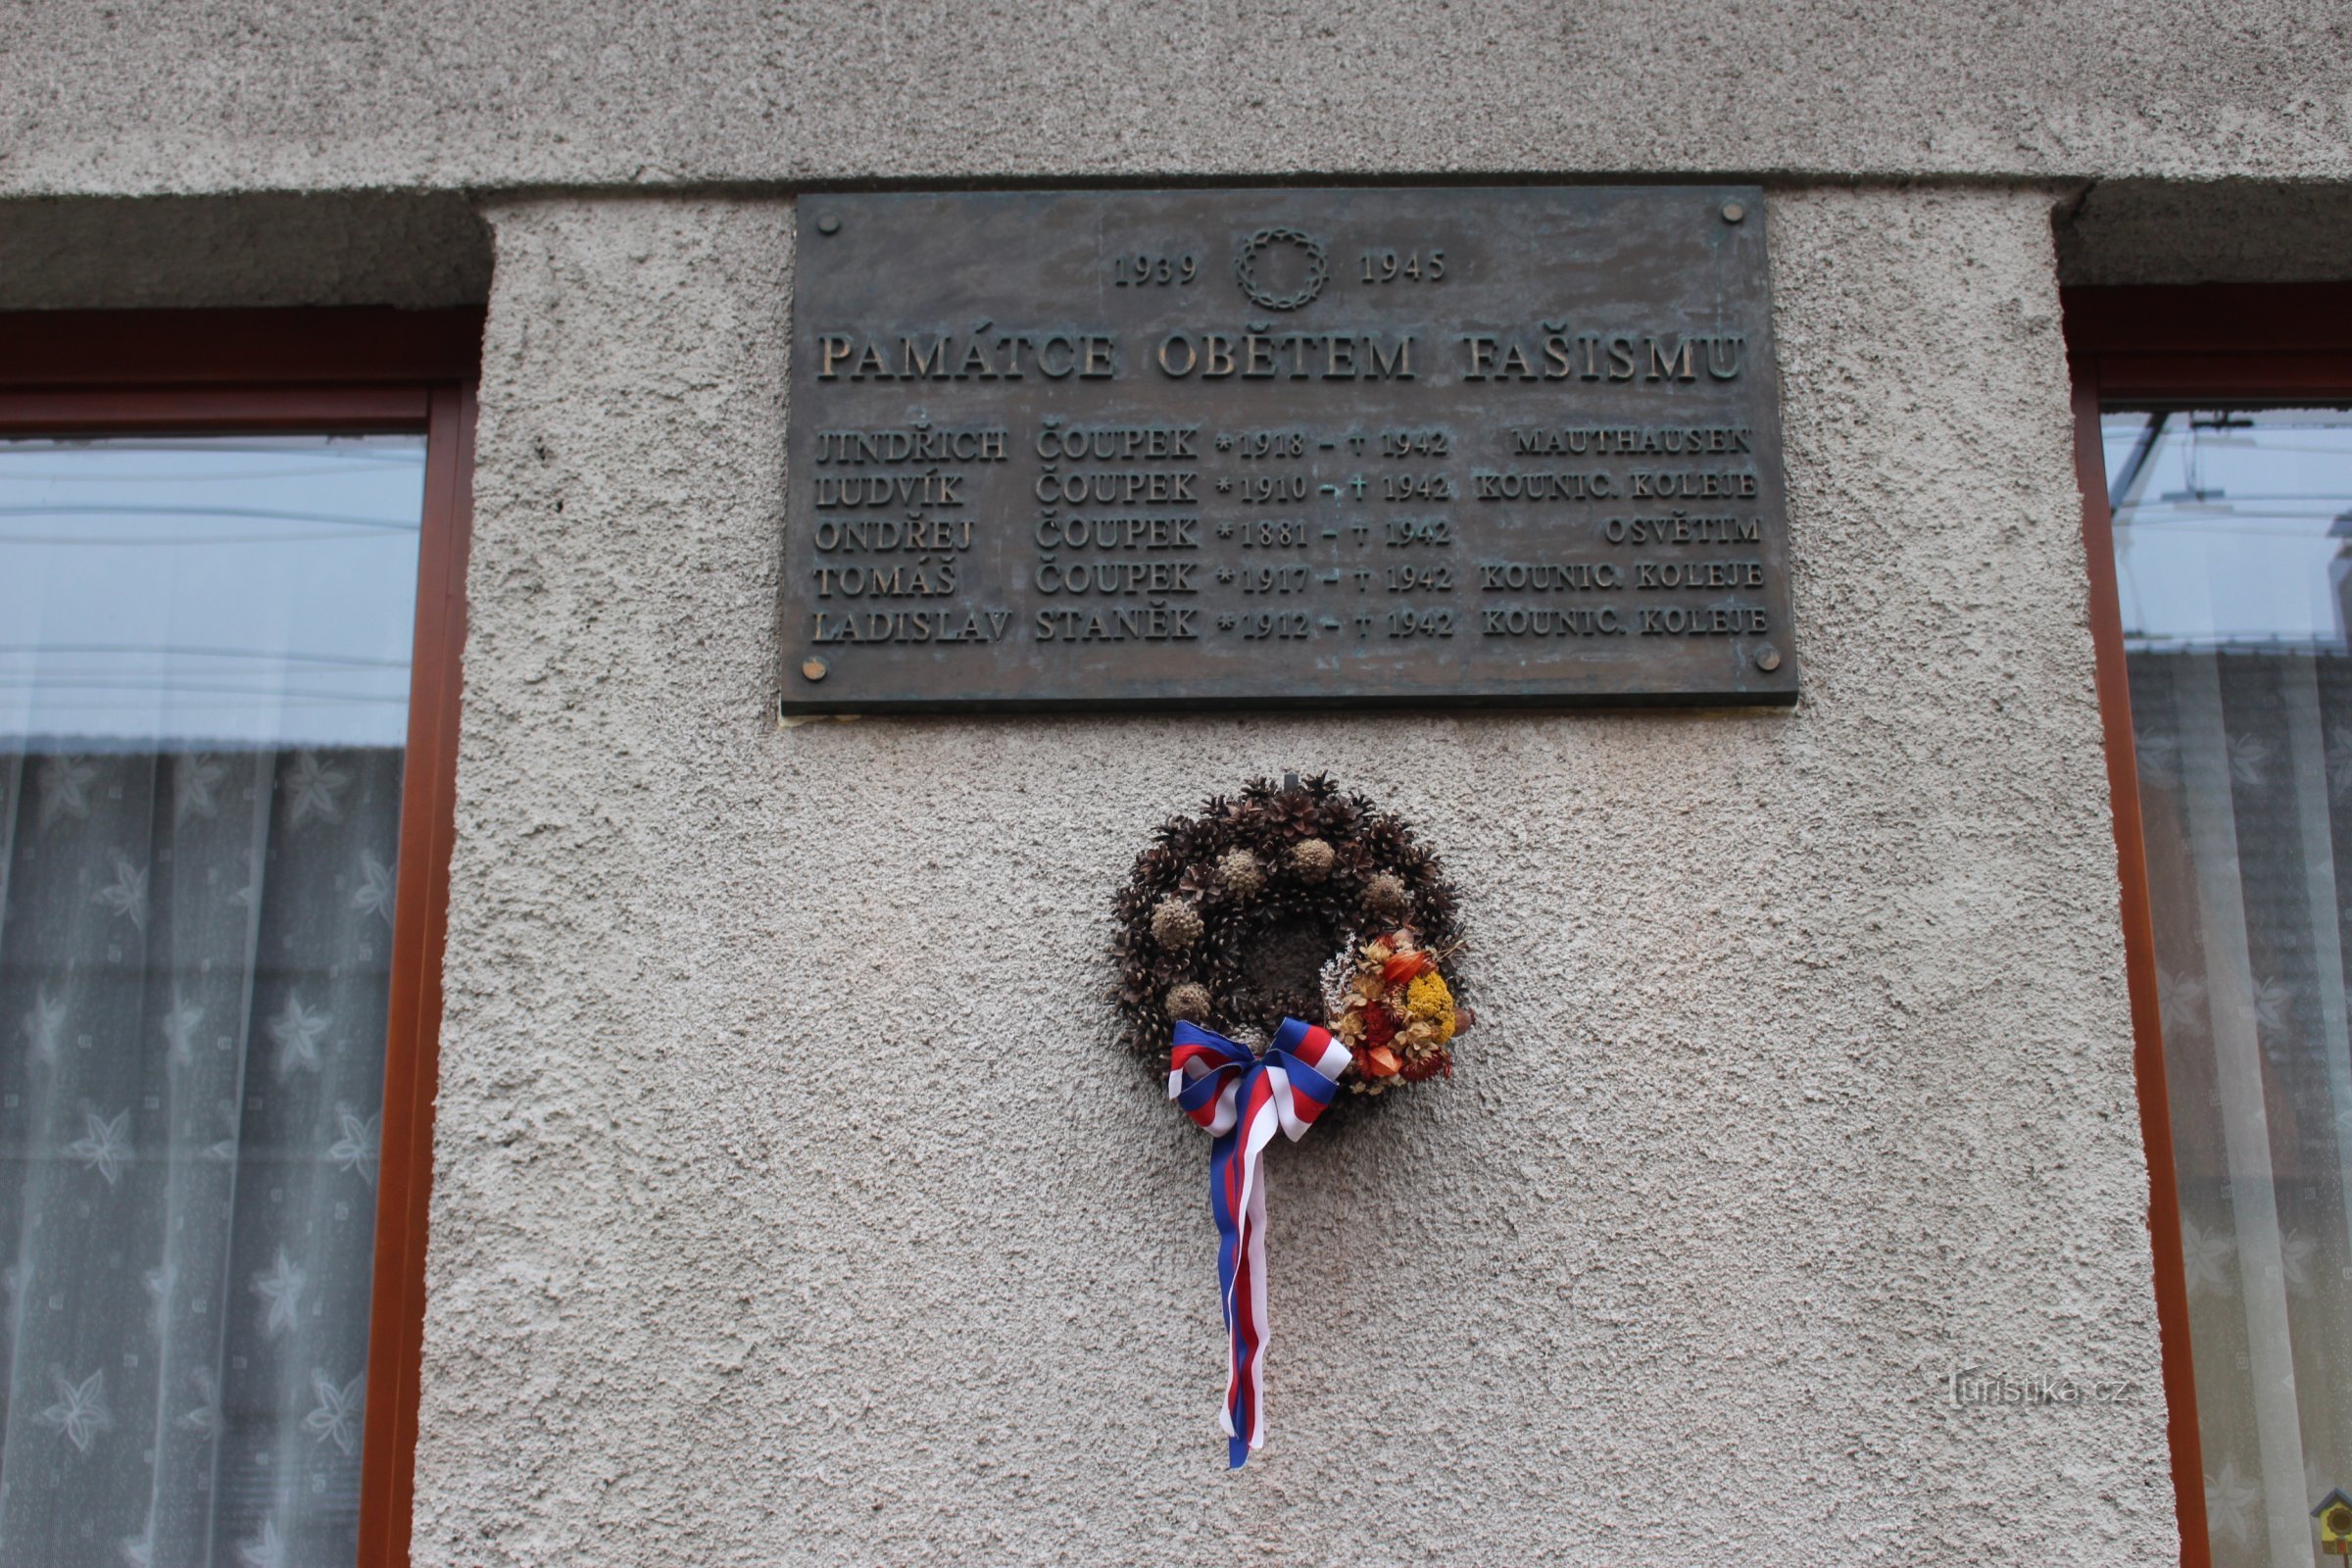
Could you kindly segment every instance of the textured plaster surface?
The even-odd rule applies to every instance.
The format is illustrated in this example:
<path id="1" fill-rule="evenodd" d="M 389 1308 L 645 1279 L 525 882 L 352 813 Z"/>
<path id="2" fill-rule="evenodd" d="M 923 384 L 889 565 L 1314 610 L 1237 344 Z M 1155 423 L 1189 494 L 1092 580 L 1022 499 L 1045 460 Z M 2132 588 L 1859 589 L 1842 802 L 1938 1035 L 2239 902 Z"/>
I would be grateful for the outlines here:
<path id="1" fill-rule="evenodd" d="M 478 304 L 488 296 L 490 236 L 465 198 L 449 195 L 403 197 L 319 194 L 209 198 L 0 200 L 0 310 L 189 308 L 367 304 L 412 308 Z"/>
<path id="2" fill-rule="evenodd" d="M 487 332 L 416 1515 L 416 1561 L 443 1565 L 1831 1563 L 2144 1563 L 2173 1533 L 2114 874 L 2088 643 L 2047 193 L 1892 189 L 1784 193 L 1771 206 L 1805 702 L 1792 713 L 1336 718 L 1262 716 L 773 723 L 791 213 L 784 202 L 526 200 L 492 208 L 499 259 Z M 1254 772 L 1326 768 L 1411 814 L 1463 888 L 1482 1011 L 1455 1081 L 1271 1153 L 1271 1442 L 1244 1474 L 1224 1473 L 1205 1141 L 1108 1042 L 1106 901 L 1156 819 Z M 1950 1367 L 2139 1381 L 2104 1407 L 1953 1409 L 1941 1380 Z M 517 83 L 589 63 L 556 46 L 516 56 Z"/>
<path id="3" fill-rule="evenodd" d="M 2123 179 L 2088 188 L 2057 226 L 2061 278 L 2067 284 L 2147 284 L 2303 281 L 2352 278 L 2352 187 L 2341 185 L 2289 185 L 2258 180 L 2230 180 L 2203 184 Z"/>
<path id="4" fill-rule="evenodd" d="M 576 4 L 562 0 L 395 0 L 365 6 L 232 0 L 14 1 L 0 29 L 0 190 L 22 193 L 655 184 L 926 177 L 1496 172 L 2026 176 L 2221 175 L 2341 180 L 2352 171 L 2352 20 L 2341 4 L 2006 0 L 1922 6 L 1903 0 L 1301 0 L 1289 4 L 1106 4 L 1100 0 L 889 0 L 858 5 L 738 0 Z"/>

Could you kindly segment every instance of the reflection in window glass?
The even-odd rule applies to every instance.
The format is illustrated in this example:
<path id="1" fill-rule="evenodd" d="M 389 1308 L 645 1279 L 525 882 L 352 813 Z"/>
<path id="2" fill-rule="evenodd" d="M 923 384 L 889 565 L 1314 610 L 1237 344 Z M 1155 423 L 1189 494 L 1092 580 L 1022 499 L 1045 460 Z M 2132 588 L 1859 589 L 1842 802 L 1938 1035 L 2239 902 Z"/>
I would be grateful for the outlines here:
<path id="1" fill-rule="evenodd" d="M 2332 411 L 2268 410 L 2110 415 L 2104 421 L 2122 615 L 2129 648 L 2346 648 L 2345 549 L 2352 544 L 2352 425 Z"/>
<path id="2" fill-rule="evenodd" d="M 2110 414 L 2103 422 L 2154 923 L 2208 1522 L 2216 1564 L 2309 1564 L 2311 1506 L 2334 1485 L 2352 1485 L 2352 1032 L 2347 1029 L 2347 939 L 2352 930 L 2352 658 L 2347 658 L 2344 553 L 2352 528 L 2352 411 L 2240 410 Z"/>
<path id="3" fill-rule="evenodd" d="M 92 749 L 224 745 L 400 746 L 404 739 L 423 467 L 420 436 L 0 442 L 0 741 L 50 741 Z"/>
<path id="4" fill-rule="evenodd" d="M 397 840 L 424 461 L 420 436 L 0 441 L 0 1564 L 328 1563 L 354 1561 Z"/>

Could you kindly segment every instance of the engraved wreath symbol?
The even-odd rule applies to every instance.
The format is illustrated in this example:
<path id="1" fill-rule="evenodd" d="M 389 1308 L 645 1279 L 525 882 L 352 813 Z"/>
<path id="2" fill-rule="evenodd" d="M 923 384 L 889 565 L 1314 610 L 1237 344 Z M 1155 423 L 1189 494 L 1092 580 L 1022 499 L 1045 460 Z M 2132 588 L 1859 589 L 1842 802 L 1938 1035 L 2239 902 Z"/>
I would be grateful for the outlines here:
<path id="1" fill-rule="evenodd" d="M 1236 256 L 1234 266 L 1237 280 L 1249 299 L 1266 309 L 1283 312 L 1297 309 L 1316 299 L 1328 278 L 1326 255 L 1321 245 L 1302 232 L 1287 228 L 1269 228 L 1253 233 Z M 1254 264 L 1259 255 L 1275 243 L 1296 246 L 1305 253 L 1308 263 L 1308 275 L 1293 293 L 1277 295 L 1265 290 L 1255 278 Z"/>

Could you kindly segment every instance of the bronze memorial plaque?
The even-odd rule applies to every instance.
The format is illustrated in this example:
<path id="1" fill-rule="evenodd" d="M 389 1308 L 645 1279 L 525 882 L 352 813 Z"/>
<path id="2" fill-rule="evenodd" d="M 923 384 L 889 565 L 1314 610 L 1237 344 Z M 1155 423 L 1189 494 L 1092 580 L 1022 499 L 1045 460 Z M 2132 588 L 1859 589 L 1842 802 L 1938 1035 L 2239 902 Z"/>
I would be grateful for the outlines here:
<path id="1" fill-rule="evenodd" d="M 816 194 L 800 200 L 792 350 L 782 705 L 787 712 L 1243 706 L 1326 707 L 1794 702 L 1786 513 L 1761 191 L 1754 187 L 1648 187 Z"/>

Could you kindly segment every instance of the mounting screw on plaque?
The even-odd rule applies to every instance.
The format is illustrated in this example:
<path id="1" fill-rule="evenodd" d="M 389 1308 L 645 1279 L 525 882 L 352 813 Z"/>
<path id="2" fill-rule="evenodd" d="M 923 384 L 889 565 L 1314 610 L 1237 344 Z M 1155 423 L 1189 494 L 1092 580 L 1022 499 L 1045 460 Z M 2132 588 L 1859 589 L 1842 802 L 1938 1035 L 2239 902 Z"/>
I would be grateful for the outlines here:
<path id="1" fill-rule="evenodd" d="M 824 660 L 817 658 L 810 658 L 802 662 L 801 671 L 805 678 L 812 682 L 822 680 L 829 671 L 829 666 Z"/>
<path id="2" fill-rule="evenodd" d="M 1782 656 L 1776 647 L 1768 644 L 1758 650 L 1754 657 L 1754 662 L 1758 668 L 1768 673 L 1778 669 L 1782 661 Z"/>
<path id="3" fill-rule="evenodd" d="M 831 235 L 839 231 L 841 224 L 840 219 L 836 216 L 828 214 L 819 219 L 817 224 L 818 231 L 822 234 Z"/>
<path id="4" fill-rule="evenodd" d="M 1736 224 L 1742 221 L 1746 212 L 1742 204 L 1737 203 L 1728 203 L 1721 210 L 1721 216 L 1725 221 Z"/>

